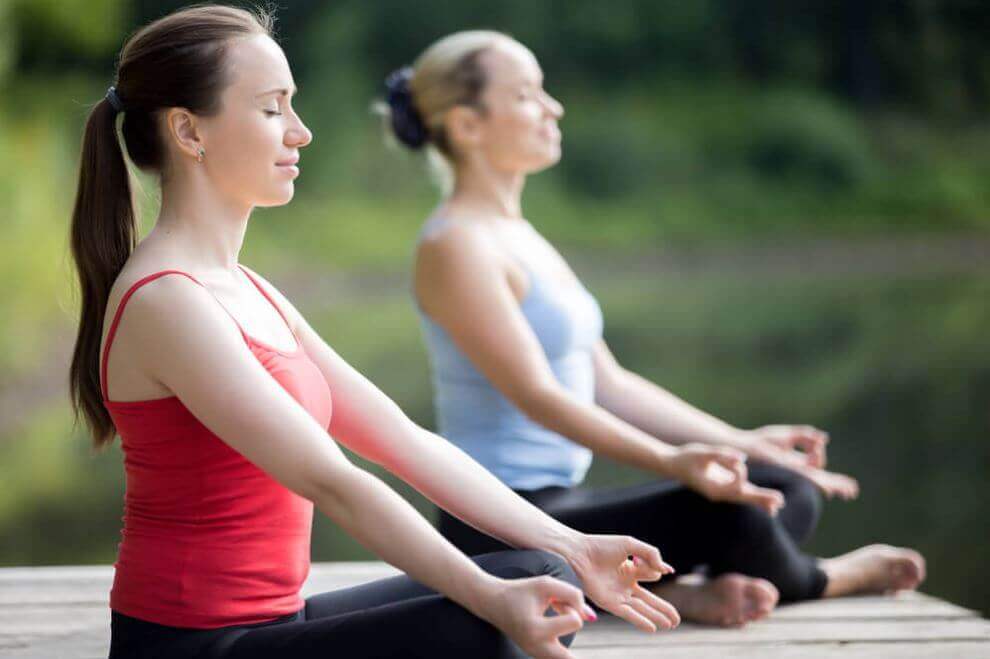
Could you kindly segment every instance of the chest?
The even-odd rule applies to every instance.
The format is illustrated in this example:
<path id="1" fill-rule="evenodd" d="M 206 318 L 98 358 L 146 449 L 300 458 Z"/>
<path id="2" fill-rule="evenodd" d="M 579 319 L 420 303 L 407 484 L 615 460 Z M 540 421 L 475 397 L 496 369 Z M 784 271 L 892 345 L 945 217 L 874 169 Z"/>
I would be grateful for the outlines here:
<path id="1" fill-rule="evenodd" d="M 497 237 L 507 263 L 507 275 L 513 288 L 519 291 L 520 308 L 550 360 L 562 358 L 572 353 L 589 351 L 602 336 L 603 322 L 601 309 L 596 299 L 582 284 L 561 255 L 541 236 L 527 224 L 506 229 Z"/>

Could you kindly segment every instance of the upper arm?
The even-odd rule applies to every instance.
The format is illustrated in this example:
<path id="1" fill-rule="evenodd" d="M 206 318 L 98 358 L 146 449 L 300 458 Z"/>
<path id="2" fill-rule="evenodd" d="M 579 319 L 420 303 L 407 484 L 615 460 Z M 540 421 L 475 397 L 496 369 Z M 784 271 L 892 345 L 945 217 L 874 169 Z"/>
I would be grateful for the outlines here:
<path id="1" fill-rule="evenodd" d="M 331 348 L 287 298 L 266 280 L 252 271 L 254 275 L 283 311 L 307 355 L 319 368 L 331 391 L 333 410 L 329 431 L 334 438 L 363 457 L 381 464 L 386 464 L 400 456 L 400 452 L 393 450 L 398 442 L 408 444 L 413 436 L 418 436 L 420 430 L 388 396 Z"/>
<path id="2" fill-rule="evenodd" d="M 456 345 L 500 392 L 524 410 L 537 392 L 558 386 L 543 349 L 522 311 L 505 276 L 496 252 L 484 237 L 465 227 L 452 227 L 436 238 L 422 243 L 418 254 L 415 285 L 418 299 L 423 310 L 446 331 Z"/>
<path id="3" fill-rule="evenodd" d="M 155 347 L 141 354 L 142 369 L 167 387 L 203 425 L 246 458 L 290 489 L 310 499 L 334 481 L 334 473 L 350 466 L 339 449 L 307 411 L 281 387 L 249 350 L 236 326 L 206 290 L 180 277 L 164 277 L 143 287 L 132 298 L 126 314 L 127 331 L 143 344 Z"/>
<path id="4" fill-rule="evenodd" d="M 595 385 L 595 399 L 600 400 L 607 393 L 611 386 L 618 382 L 626 370 L 620 365 L 607 345 L 604 339 L 600 339 L 593 350 L 592 355 Z"/>

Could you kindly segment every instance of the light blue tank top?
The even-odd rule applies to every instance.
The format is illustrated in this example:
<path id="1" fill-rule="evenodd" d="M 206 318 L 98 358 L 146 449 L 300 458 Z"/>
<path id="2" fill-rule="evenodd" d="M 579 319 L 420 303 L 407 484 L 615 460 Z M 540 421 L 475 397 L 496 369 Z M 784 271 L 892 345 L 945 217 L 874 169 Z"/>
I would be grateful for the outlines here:
<path id="1" fill-rule="evenodd" d="M 512 489 L 531 490 L 549 486 L 574 486 L 582 481 L 592 461 L 590 450 L 532 421 L 510 401 L 501 394 L 459 349 L 444 329 L 430 318 L 416 305 L 430 359 L 438 432 L 470 455 Z M 520 262 L 529 275 L 530 287 L 520 305 L 521 310 L 542 346 L 551 368 L 558 381 L 578 399 L 589 403 L 594 401 L 593 348 L 602 336 L 603 322 L 601 310 L 595 298 L 581 285 L 559 284 L 544 276 L 534 267 Z"/>

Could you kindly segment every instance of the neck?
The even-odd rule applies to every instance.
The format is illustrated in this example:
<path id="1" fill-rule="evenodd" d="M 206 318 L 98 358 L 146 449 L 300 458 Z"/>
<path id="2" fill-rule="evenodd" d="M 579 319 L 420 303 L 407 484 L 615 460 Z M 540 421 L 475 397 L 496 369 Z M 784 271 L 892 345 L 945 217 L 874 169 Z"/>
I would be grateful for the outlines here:
<path id="1" fill-rule="evenodd" d="M 468 161 L 457 166 L 454 189 L 447 202 L 449 207 L 479 215 L 491 216 L 509 219 L 522 219 L 521 198 L 526 178 L 525 173 L 498 170 L 485 163 L 474 161 Z"/>
<path id="2" fill-rule="evenodd" d="M 163 181 L 161 209 L 152 233 L 162 238 L 167 238 L 181 256 L 182 261 L 203 270 L 220 269 L 233 272 L 236 268 L 252 208 L 223 198 L 207 182 L 203 176 Z"/>

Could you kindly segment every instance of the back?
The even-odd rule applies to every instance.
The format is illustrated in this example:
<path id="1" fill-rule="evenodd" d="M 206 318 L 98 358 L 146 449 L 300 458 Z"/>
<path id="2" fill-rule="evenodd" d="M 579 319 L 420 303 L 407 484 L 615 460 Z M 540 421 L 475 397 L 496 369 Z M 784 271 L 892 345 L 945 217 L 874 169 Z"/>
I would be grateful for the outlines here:
<path id="1" fill-rule="evenodd" d="M 590 450 L 532 421 L 488 380 L 454 342 L 446 331 L 416 304 L 430 361 L 438 432 L 464 450 L 513 489 L 531 490 L 553 485 L 572 486 L 582 481 L 592 461 Z M 520 303 L 522 313 L 539 341 L 552 371 L 558 382 L 583 401 L 594 402 L 594 376 L 592 352 L 602 335 L 602 314 L 596 299 L 581 285 L 562 284 L 531 265 L 520 262 L 530 281 L 529 289 Z M 423 232 L 436 229 L 436 222 L 427 222 Z"/>

